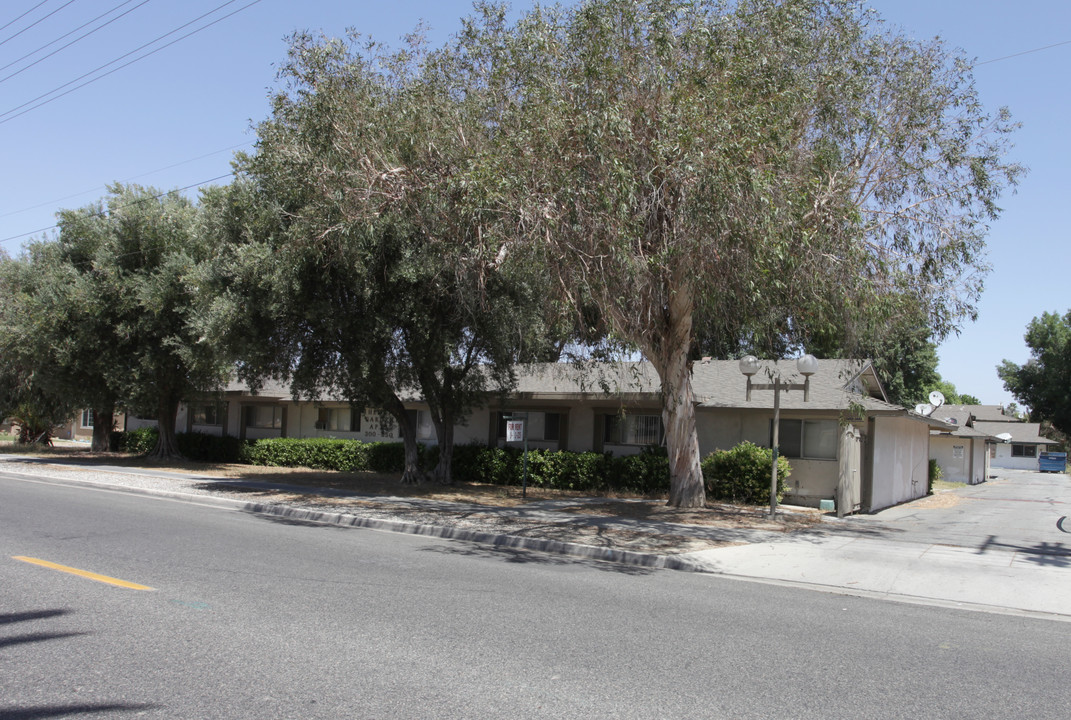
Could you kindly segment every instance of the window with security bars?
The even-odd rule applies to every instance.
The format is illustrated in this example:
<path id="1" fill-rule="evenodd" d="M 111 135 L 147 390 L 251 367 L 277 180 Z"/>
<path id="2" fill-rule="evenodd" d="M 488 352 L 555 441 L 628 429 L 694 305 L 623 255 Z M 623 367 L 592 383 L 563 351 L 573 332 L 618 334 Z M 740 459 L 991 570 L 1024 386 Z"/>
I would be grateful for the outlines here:
<path id="1" fill-rule="evenodd" d="M 604 442 L 611 444 L 648 446 L 653 445 L 662 445 L 664 441 L 664 429 L 660 415 L 606 415 L 605 419 L 604 434 Z"/>

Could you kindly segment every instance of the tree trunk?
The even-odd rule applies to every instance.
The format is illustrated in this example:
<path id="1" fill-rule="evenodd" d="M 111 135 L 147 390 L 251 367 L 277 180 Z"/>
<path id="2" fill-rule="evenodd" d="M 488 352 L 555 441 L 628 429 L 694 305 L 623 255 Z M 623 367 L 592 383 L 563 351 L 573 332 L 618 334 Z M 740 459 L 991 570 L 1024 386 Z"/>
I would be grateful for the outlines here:
<path id="1" fill-rule="evenodd" d="M 665 373 L 660 372 L 663 388 L 663 420 L 666 432 L 666 441 L 669 458 L 670 490 L 668 505 L 682 508 L 703 507 L 705 503 L 705 486 L 700 463 L 700 454 L 696 431 L 694 397 L 686 354 L 682 354 L 679 361 Z"/>
<path id="2" fill-rule="evenodd" d="M 445 416 L 441 419 L 435 421 L 438 444 L 438 462 L 434 471 L 434 478 L 437 483 L 445 485 L 452 484 L 452 454 L 454 443 L 454 424 L 450 416 Z"/>
<path id="3" fill-rule="evenodd" d="M 110 438 L 112 430 L 114 426 L 114 407 L 109 407 L 106 409 L 93 409 L 93 429 L 91 450 L 95 452 L 107 452 L 111 449 L 110 444 Z"/>
<path id="4" fill-rule="evenodd" d="M 402 436 L 404 451 L 404 464 L 401 482 L 407 485 L 421 485 L 424 479 L 419 468 L 419 451 L 416 438 L 416 432 L 400 399 L 395 396 L 389 400 L 385 409 L 392 415 L 399 426 Z"/>
<path id="5" fill-rule="evenodd" d="M 703 507 L 705 503 L 705 485 L 701 469 L 695 417 L 695 402 L 688 354 L 690 349 L 693 305 L 691 295 L 683 286 L 673 295 L 665 311 L 664 334 L 648 355 L 658 374 L 661 382 L 663 407 L 662 416 L 666 434 L 666 443 L 669 457 L 670 487 L 668 505 L 682 508 Z"/>
<path id="6" fill-rule="evenodd" d="M 157 418 L 159 435 L 157 444 L 153 451 L 148 454 L 148 458 L 156 460 L 169 460 L 184 459 L 178 447 L 176 432 L 176 417 L 179 401 L 162 399 L 159 404 Z"/>

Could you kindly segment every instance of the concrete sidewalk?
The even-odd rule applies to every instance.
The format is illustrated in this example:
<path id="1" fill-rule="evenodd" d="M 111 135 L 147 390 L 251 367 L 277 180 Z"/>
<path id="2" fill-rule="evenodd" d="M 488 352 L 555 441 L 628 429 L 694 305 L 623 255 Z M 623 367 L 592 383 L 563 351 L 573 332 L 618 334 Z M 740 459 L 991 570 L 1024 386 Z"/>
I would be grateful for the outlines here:
<path id="1" fill-rule="evenodd" d="M 864 516 L 841 522 L 833 518 L 791 531 L 746 527 L 718 527 L 615 516 L 598 512 L 602 499 L 535 502 L 508 508 L 409 498 L 358 497 L 335 490 L 223 479 L 159 471 L 77 466 L 0 456 L 0 469 L 14 474 L 228 506 L 245 512 L 282 517 L 295 521 L 326 523 L 423 535 L 642 566 L 714 573 L 737 578 L 796 585 L 824 591 L 902 601 L 1071 620 L 1071 548 L 1049 542 L 1043 549 L 986 544 L 970 547 L 890 538 L 897 530 L 880 516 Z"/>
<path id="2" fill-rule="evenodd" d="M 737 577 L 802 585 L 819 589 L 895 600 L 989 611 L 1035 614 L 1071 621 L 1071 557 L 999 550 L 980 551 L 971 548 L 877 539 L 826 531 L 819 535 L 788 537 L 783 542 L 761 543 L 701 551 L 681 556 L 695 562 L 702 570 Z"/>

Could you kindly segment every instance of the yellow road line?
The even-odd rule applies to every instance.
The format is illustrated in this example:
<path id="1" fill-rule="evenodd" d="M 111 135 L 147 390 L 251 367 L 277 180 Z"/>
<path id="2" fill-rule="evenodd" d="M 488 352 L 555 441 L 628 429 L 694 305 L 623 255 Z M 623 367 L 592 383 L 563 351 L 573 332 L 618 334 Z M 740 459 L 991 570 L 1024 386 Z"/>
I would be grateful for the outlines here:
<path id="1" fill-rule="evenodd" d="M 153 591 L 154 588 L 118 579 L 95 573 L 66 566 L 35 558 L 20 556 L 12 556 L 13 559 L 64 572 L 97 581 L 113 585 L 130 589 L 149 591 Z"/>

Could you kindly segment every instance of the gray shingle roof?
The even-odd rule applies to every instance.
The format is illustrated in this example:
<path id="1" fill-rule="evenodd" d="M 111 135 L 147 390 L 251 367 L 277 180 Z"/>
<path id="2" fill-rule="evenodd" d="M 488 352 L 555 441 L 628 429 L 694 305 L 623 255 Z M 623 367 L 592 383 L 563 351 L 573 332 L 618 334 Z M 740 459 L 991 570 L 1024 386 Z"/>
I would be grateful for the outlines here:
<path id="1" fill-rule="evenodd" d="M 992 436 L 1008 432 L 1012 437 L 1009 442 L 1041 444 L 1058 444 L 1057 442 L 1039 436 L 1040 423 L 1008 422 L 987 422 L 975 421 L 973 425 L 974 429 Z"/>
<path id="2" fill-rule="evenodd" d="M 966 411 L 970 413 L 976 421 L 991 422 L 1020 422 L 1018 417 L 1003 414 L 1003 407 L 1000 405 L 956 405 L 948 407 Z"/>
<path id="3" fill-rule="evenodd" d="M 619 362 L 615 363 L 550 363 L 518 365 L 515 369 L 518 383 L 511 396 L 522 398 L 553 400 L 575 399 L 581 397 L 647 401 L 656 402 L 661 383 L 652 365 L 646 362 Z M 842 411 L 860 406 L 872 414 L 905 414 L 905 408 L 888 403 L 870 362 L 862 360 L 818 360 L 818 371 L 811 377 L 810 401 L 805 403 L 802 390 L 783 390 L 780 395 L 781 407 L 786 410 L 815 411 Z M 712 360 L 693 364 L 693 390 L 700 407 L 772 409 L 774 392 L 754 389 L 751 402 L 746 400 L 746 377 L 740 372 L 737 360 Z M 804 378 L 798 373 L 794 359 L 779 362 L 763 361 L 760 372 L 751 379 L 756 384 L 770 383 L 776 372 L 784 383 L 802 383 Z M 290 392 L 287 384 L 268 380 L 257 395 L 266 400 L 289 400 Z M 245 384 L 234 381 L 225 390 L 234 393 L 247 392 Z M 920 416 L 907 412 L 911 416 L 924 421 Z M 944 427 L 943 423 L 935 423 L 934 427 Z"/>

